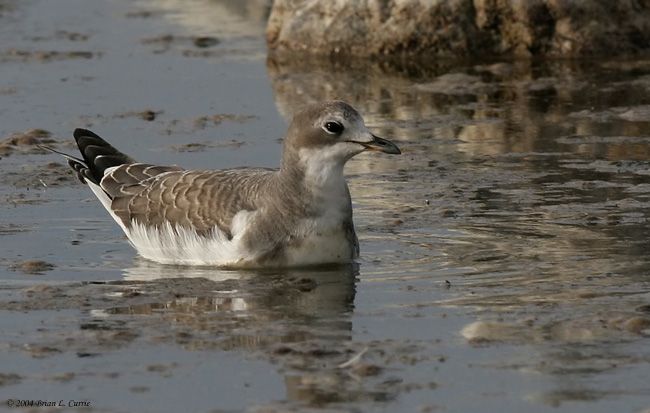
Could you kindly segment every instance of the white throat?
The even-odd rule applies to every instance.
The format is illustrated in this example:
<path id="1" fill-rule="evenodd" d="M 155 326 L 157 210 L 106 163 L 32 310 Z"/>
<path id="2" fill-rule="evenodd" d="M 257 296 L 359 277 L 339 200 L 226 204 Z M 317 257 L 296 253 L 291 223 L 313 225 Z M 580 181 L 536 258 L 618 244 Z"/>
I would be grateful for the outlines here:
<path id="1" fill-rule="evenodd" d="M 339 195 L 349 196 L 347 186 L 344 175 L 344 168 L 347 158 L 341 156 L 340 151 L 336 151 L 332 148 L 320 149 L 301 149 L 299 152 L 299 159 L 305 171 L 305 184 L 315 194 L 319 194 L 328 195 L 332 197 Z"/>

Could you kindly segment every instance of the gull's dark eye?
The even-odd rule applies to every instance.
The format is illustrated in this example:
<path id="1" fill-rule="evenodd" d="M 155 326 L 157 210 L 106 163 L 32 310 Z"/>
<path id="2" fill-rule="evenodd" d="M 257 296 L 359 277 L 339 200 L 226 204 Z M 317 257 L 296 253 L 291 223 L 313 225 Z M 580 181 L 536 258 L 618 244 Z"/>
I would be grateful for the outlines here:
<path id="1" fill-rule="evenodd" d="M 336 122 L 327 122 L 324 124 L 324 128 L 328 133 L 333 134 L 340 134 L 343 132 L 344 128 L 340 123 Z"/>

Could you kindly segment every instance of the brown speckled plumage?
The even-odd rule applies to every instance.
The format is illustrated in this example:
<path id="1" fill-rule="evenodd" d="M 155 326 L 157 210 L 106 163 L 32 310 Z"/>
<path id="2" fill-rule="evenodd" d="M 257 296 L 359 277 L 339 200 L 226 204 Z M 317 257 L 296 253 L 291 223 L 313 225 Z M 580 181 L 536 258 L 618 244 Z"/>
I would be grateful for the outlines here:
<path id="1" fill-rule="evenodd" d="M 365 150 L 373 150 L 396 154 L 400 152 L 395 145 L 368 132 L 359 113 L 343 102 L 334 101 L 309 106 L 296 115 L 286 134 L 280 170 L 257 168 L 237 168 L 225 170 L 188 170 L 175 166 L 161 166 L 139 163 L 114 148 L 93 132 L 79 129 L 74 132 L 83 160 L 65 155 L 82 182 L 87 183 L 121 226 L 133 244 L 143 256 L 160 262 L 207 265 L 285 266 L 350 261 L 358 256 L 358 243 L 353 224 L 350 194 L 343 176 L 343 166 L 353 156 Z"/>

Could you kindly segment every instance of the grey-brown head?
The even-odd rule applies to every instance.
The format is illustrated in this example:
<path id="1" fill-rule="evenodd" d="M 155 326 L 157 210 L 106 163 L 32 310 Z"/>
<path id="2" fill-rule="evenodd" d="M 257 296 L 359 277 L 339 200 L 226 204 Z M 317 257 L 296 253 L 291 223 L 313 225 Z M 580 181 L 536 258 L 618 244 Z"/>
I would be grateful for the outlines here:
<path id="1" fill-rule="evenodd" d="M 341 165 L 354 156 L 364 151 L 372 150 L 392 154 L 400 154 L 401 152 L 397 146 L 389 141 L 374 135 L 368 130 L 362 117 L 353 107 L 342 101 L 327 101 L 321 103 L 311 104 L 296 114 L 285 136 L 283 162 L 297 155 L 299 159 L 307 160 L 311 163 L 316 162 L 330 163 Z"/>

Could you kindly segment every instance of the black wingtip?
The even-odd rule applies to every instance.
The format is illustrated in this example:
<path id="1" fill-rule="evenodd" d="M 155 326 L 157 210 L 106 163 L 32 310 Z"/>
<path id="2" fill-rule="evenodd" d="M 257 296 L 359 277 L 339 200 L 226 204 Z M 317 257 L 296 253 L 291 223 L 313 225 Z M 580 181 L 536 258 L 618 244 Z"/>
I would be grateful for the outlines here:
<path id="1" fill-rule="evenodd" d="M 89 174 L 94 182 L 100 182 L 106 169 L 112 167 L 136 162 L 134 160 L 116 149 L 98 135 L 89 130 L 78 128 L 74 130 L 73 135 L 83 159 L 89 170 Z"/>
<path id="2" fill-rule="evenodd" d="M 104 140 L 102 138 L 93 132 L 89 130 L 80 128 L 76 128 L 73 133 L 73 135 L 76 141 L 85 136 L 99 139 Z"/>

